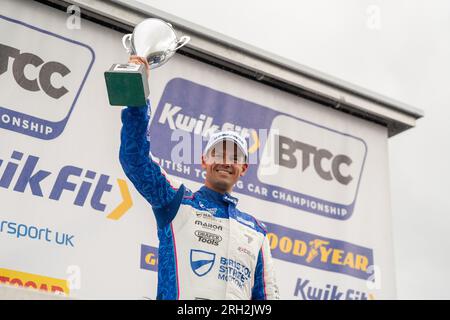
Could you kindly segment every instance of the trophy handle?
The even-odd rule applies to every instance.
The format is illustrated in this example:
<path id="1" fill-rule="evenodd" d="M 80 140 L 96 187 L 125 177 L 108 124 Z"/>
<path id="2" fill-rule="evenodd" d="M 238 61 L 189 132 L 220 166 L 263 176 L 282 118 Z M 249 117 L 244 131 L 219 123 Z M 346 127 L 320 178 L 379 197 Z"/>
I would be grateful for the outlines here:
<path id="1" fill-rule="evenodd" d="M 131 46 L 130 48 L 131 43 L 131 39 L 130 39 L 132 35 L 133 34 L 127 34 L 123 36 L 122 41 L 123 46 L 127 51 L 127 52 L 131 54 Z M 127 42 L 128 40 L 128 44 Z"/>
<path id="2" fill-rule="evenodd" d="M 185 45 L 190 41 L 190 37 L 188 36 L 182 36 L 177 42 L 177 46 L 172 50 L 175 51 L 179 49 Z"/>

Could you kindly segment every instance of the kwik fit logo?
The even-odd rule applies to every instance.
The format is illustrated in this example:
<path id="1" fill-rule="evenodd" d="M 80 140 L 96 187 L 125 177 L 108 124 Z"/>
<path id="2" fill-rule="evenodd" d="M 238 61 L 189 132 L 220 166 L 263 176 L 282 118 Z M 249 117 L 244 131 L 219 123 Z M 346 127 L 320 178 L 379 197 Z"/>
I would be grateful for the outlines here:
<path id="1" fill-rule="evenodd" d="M 16 192 L 57 201 L 59 201 L 64 192 L 72 195 L 73 206 L 86 207 L 102 212 L 108 212 L 107 219 L 118 220 L 132 207 L 132 199 L 126 181 L 117 177 L 116 182 L 111 182 L 111 176 L 99 173 L 93 170 L 83 168 L 71 165 L 67 165 L 60 168 L 58 172 L 54 172 L 42 169 L 39 157 L 34 155 L 27 155 L 20 151 L 14 150 L 8 160 L 0 159 L 0 188 L 4 188 Z M 121 197 L 120 201 L 112 205 L 104 202 L 103 198 L 105 194 L 110 192 L 116 187 L 120 193 Z"/>
<path id="2" fill-rule="evenodd" d="M 0 35 L 0 85 L 2 92 L 0 99 L 0 128 L 10 130 L 41 139 L 49 140 L 58 137 L 63 131 L 75 106 L 94 61 L 95 57 L 94 52 L 89 46 L 17 20 L 0 15 L 0 27 L 2 31 Z"/>
<path id="3" fill-rule="evenodd" d="M 160 160 L 159 164 L 171 174 L 199 182 L 203 182 L 200 163 L 200 156 L 209 135 L 217 130 L 233 130 L 248 140 L 250 165 L 247 173 L 236 186 L 236 191 L 253 197 L 278 203 L 312 213 L 335 219 L 344 220 L 351 218 L 357 197 L 367 151 L 366 143 L 360 138 L 302 119 L 280 112 L 180 78 L 174 78 L 167 83 L 150 127 L 149 135 L 152 140 L 152 153 Z M 167 139 L 154 139 L 154 137 L 167 137 Z"/>
<path id="4" fill-rule="evenodd" d="M 321 286 L 314 283 L 310 280 L 305 278 L 298 278 L 295 287 L 294 291 L 294 295 L 302 300 L 369 300 L 373 300 L 374 298 L 372 294 L 369 294 L 364 291 L 351 288 L 343 288 L 337 285 L 330 284 L 328 283 Z"/>
<path id="5" fill-rule="evenodd" d="M 375 281 L 375 276 L 373 269 L 374 262 L 372 249 L 336 239 L 327 238 L 282 226 L 275 224 L 265 222 L 269 231 L 268 236 L 272 254 L 274 258 L 318 269 L 344 274 L 357 278 L 370 281 Z"/>

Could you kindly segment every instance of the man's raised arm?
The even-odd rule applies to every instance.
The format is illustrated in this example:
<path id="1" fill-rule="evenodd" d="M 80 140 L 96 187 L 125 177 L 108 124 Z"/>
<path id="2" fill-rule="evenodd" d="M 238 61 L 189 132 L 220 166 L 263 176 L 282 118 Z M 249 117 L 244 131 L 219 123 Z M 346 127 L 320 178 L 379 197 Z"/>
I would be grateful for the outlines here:
<path id="1" fill-rule="evenodd" d="M 149 102 L 147 99 L 147 104 L 140 107 L 127 107 L 122 110 L 121 119 L 122 119 L 121 142 L 119 156 L 120 162 L 126 175 L 138 191 L 153 207 L 159 227 L 171 222 L 177 210 L 169 210 L 172 206 L 180 203 L 184 193 L 184 186 L 174 180 L 170 180 L 167 174 L 151 156 L 150 150 L 151 144 L 147 137 L 147 131 L 150 109 Z M 142 63 L 142 60 L 135 61 L 132 56 L 129 62 Z"/>

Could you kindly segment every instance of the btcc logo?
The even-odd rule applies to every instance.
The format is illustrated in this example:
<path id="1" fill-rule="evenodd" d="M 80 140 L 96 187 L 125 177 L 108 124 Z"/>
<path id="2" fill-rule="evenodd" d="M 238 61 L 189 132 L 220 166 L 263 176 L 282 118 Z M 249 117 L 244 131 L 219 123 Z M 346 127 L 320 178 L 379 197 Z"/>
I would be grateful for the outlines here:
<path id="1" fill-rule="evenodd" d="M 279 114 L 273 119 L 267 140 L 263 148 L 261 163 L 265 163 L 267 167 L 275 168 L 274 172 L 265 170 L 263 165 L 258 168 L 258 178 L 264 183 L 270 185 L 273 189 L 270 193 L 272 197 L 300 209 L 312 212 L 327 217 L 343 220 L 349 219 L 352 215 L 357 198 L 367 151 L 367 145 L 364 140 L 355 136 L 305 120 L 287 115 Z"/>
<path id="2" fill-rule="evenodd" d="M 276 134 L 275 138 L 278 143 L 278 156 L 275 157 L 275 164 L 283 166 L 287 168 L 294 169 L 297 167 L 298 163 L 295 153 L 299 149 L 302 153 L 302 172 L 309 168 L 311 163 L 311 156 L 313 159 L 313 163 L 315 171 L 323 180 L 329 181 L 335 179 L 340 183 L 347 186 L 354 178 L 350 175 L 346 175 L 341 172 L 341 166 L 350 166 L 353 161 L 349 156 L 343 154 L 333 155 L 330 151 L 325 148 L 321 149 L 309 144 L 293 140 L 287 137 Z M 330 164 L 331 170 L 326 170 L 323 166 L 326 159 Z"/>
<path id="3" fill-rule="evenodd" d="M 346 220 L 352 216 L 358 196 L 360 184 L 368 150 L 367 142 L 351 133 L 357 128 L 340 119 L 327 123 L 314 123 L 312 119 L 304 119 L 241 98 L 182 78 L 173 78 L 168 81 L 165 87 L 149 130 L 150 134 L 156 136 L 173 136 L 170 149 L 165 142 L 156 140 L 153 146 L 159 159 L 163 159 L 167 163 L 171 161 L 184 164 L 182 170 L 167 164 L 168 173 L 202 183 L 203 173 L 195 155 L 204 143 L 203 138 L 218 130 L 233 130 L 247 140 L 249 147 L 249 163 L 256 165 L 236 185 L 240 193 L 256 198 L 277 203 L 333 219 Z M 240 111 L 245 109 L 251 117 L 239 117 Z M 193 92 L 188 100 L 178 92 Z M 226 106 L 227 112 L 222 112 Z M 279 102 L 282 109 L 283 102 Z"/>
<path id="4" fill-rule="evenodd" d="M 89 46 L 80 42 L 30 24 L 16 19 L 0 15 L 0 80 L 0 87 L 9 89 L 3 90 L 0 99 L 0 128 L 12 131 L 38 139 L 49 140 L 57 138 L 65 129 L 75 107 L 82 96 L 82 92 L 95 60 L 95 51 Z"/>
<path id="5" fill-rule="evenodd" d="M 12 74 L 17 84 L 25 90 L 35 92 L 42 90 L 46 95 L 54 99 L 59 99 L 63 96 L 68 93 L 68 89 L 63 86 L 56 87 L 51 80 L 55 78 L 55 74 L 62 78 L 66 76 L 72 71 L 65 65 L 56 61 L 50 61 L 46 62 L 40 57 L 32 53 L 26 52 L 20 52 L 19 49 L 9 46 L 0 43 L 0 76 L 8 71 L 9 59 L 13 60 L 12 67 Z M 32 67 L 39 69 L 38 77 L 32 79 L 26 78 L 25 69 Z"/>

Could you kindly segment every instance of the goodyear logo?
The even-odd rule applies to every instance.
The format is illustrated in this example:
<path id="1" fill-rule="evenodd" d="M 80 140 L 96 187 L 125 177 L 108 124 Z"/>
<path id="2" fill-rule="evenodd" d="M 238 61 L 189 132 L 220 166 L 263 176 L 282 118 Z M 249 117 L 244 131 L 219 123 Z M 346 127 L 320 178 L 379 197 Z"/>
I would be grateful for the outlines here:
<path id="1" fill-rule="evenodd" d="M 146 245 L 142 244 L 141 247 L 141 261 L 140 265 L 141 269 L 153 271 L 157 272 L 158 270 L 158 248 L 156 247 Z"/>
<path id="2" fill-rule="evenodd" d="M 43 291 L 53 293 L 69 295 L 70 291 L 68 285 L 67 280 L 62 279 L 58 279 L 40 275 L 33 274 L 12 270 L 0 268 L 0 284 L 15 286 Z"/>
<path id="3" fill-rule="evenodd" d="M 265 222 L 269 231 L 268 236 L 272 252 L 274 258 L 319 269 L 348 275 L 357 278 L 367 280 L 373 280 L 373 272 L 370 272 L 369 266 L 374 265 L 372 249 L 339 240 L 323 237 L 297 230 L 292 229 L 275 224 Z"/>
<path id="4" fill-rule="evenodd" d="M 95 210 L 103 212 L 108 212 L 107 219 L 119 220 L 132 206 L 132 199 L 126 181 L 118 178 L 115 182 L 110 183 L 110 176 L 96 172 L 96 171 L 71 165 L 64 166 L 56 172 L 49 171 L 42 169 L 41 161 L 39 157 L 34 155 L 27 155 L 19 151 L 15 150 L 10 154 L 10 159 L 6 160 L 0 159 L 0 188 L 4 188 L 16 192 L 30 194 L 37 197 L 47 198 L 55 201 L 59 201 L 64 193 L 70 194 L 74 205 L 82 207 L 89 207 Z M 104 198 L 105 194 L 110 192 L 116 187 L 120 192 L 121 198 L 120 202 L 113 205 L 106 204 Z"/>

